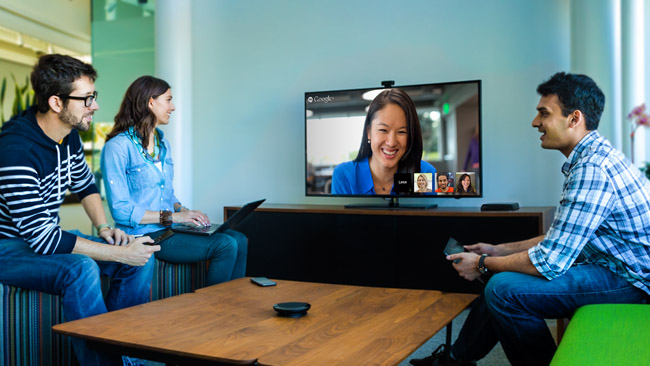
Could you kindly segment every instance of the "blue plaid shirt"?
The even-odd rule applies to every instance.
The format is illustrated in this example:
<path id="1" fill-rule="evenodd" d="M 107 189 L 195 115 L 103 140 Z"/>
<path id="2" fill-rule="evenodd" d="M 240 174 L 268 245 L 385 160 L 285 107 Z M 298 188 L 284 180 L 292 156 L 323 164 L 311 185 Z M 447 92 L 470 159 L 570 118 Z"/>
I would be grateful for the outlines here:
<path id="1" fill-rule="evenodd" d="M 580 253 L 584 254 L 587 262 L 598 264 L 623 277 L 633 285 L 650 294 L 650 183 L 637 168 L 596 131 L 592 131 L 583 138 L 573 150 L 561 169 L 566 178 L 559 207 L 552 224 L 543 241 L 528 250 L 529 257 L 539 272 L 549 280 L 560 276 L 570 268 Z"/>

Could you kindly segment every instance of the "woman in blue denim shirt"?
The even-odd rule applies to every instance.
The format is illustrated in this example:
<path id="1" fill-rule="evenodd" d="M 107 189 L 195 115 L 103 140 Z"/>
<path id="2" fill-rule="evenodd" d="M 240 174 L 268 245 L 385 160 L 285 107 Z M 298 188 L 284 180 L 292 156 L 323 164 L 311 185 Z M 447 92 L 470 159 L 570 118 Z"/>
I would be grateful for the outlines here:
<path id="1" fill-rule="evenodd" d="M 115 124 L 102 151 L 101 168 L 110 210 L 117 227 L 132 235 L 148 234 L 166 228 L 161 224 L 171 216 L 173 223 L 191 223 L 197 225 L 210 225 L 210 219 L 201 211 L 186 209 L 173 193 L 173 164 L 169 142 L 157 125 L 168 125 L 171 113 L 175 110 L 170 87 L 166 81 L 149 76 L 143 76 L 134 81 L 127 90 L 118 113 L 115 118 Z M 170 263 L 191 263 L 203 260 L 211 260 L 207 278 L 208 286 L 244 276 L 247 252 L 247 238 L 243 234 L 233 230 L 206 236 L 178 233 L 166 240 L 156 254 L 157 258 Z"/>

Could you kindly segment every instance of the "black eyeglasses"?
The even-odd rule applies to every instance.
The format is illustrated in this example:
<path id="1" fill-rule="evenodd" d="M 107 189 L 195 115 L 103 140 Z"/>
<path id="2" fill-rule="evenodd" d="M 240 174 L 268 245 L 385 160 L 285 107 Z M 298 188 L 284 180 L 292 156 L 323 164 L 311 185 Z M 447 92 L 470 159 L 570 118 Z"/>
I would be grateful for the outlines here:
<path id="1" fill-rule="evenodd" d="M 93 101 L 97 101 L 98 92 L 94 91 L 92 95 L 87 96 L 83 97 L 79 96 L 74 96 L 66 95 L 68 96 L 61 95 L 57 95 L 59 98 L 64 99 L 83 100 L 84 102 L 85 107 L 89 107 L 92 105 Z"/>

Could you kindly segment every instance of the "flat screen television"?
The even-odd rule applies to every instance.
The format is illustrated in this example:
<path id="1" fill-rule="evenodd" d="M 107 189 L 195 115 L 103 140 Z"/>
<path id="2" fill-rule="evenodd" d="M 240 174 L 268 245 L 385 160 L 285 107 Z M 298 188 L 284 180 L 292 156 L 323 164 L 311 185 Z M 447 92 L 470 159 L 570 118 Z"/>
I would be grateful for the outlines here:
<path id="1" fill-rule="evenodd" d="M 483 196 L 481 133 L 481 80 L 464 81 L 395 86 L 390 81 L 382 83 L 385 87 L 309 92 L 305 92 L 305 184 L 307 196 L 364 197 L 385 198 L 389 202 L 378 207 L 400 207 L 398 198 L 459 198 Z"/>

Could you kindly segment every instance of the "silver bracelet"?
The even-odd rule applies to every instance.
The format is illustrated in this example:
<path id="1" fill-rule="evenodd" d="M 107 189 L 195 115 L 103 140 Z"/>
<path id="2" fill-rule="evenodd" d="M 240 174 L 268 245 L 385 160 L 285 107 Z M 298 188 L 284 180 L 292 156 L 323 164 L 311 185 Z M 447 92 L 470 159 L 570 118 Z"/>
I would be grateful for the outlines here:
<path id="1" fill-rule="evenodd" d="M 109 228 L 107 229 L 112 230 L 112 228 L 109 224 L 105 223 L 106 224 L 101 224 L 96 227 L 98 233 L 100 232 L 104 229 Z"/>

